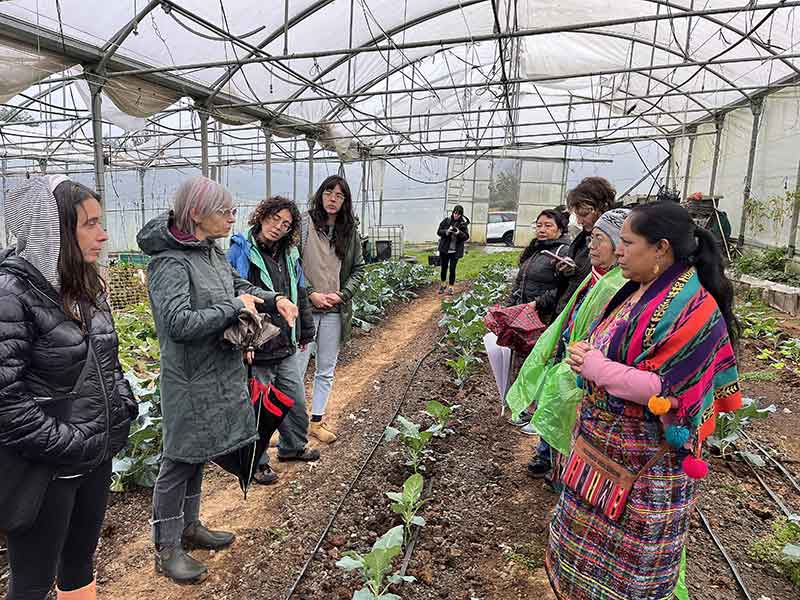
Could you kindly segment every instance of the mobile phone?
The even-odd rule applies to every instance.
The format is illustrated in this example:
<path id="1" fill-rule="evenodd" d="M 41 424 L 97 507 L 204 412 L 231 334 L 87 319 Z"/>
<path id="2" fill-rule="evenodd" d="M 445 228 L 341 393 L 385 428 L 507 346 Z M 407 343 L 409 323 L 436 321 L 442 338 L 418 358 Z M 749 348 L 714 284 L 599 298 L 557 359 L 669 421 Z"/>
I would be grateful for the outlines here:
<path id="1" fill-rule="evenodd" d="M 542 253 L 554 259 L 571 267 L 575 267 L 576 263 L 570 258 L 566 256 L 559 256 L 554 253 L 547 250 L 543 250 Z"/>

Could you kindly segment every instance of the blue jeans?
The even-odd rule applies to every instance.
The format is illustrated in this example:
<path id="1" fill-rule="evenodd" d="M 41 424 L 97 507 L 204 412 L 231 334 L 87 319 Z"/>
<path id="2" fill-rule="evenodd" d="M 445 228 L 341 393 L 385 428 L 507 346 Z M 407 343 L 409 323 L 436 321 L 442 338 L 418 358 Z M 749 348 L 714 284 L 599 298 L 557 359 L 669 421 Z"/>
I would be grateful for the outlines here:
<path id="1" fill-rule="evenodd" d="M 279 426 L 280 440 L 278 447 L 279 454 L 284 455 L 294 454 L 302 452 L 306 448 L 309 422 L 307 411 L 302 366 L 308 366 L 303 357 L 309 353 L 308 349 L 303 353 L 297 351 L 292 355 L 281 361 L 270 365 L 253 365 L 253 374 L 263 384 L 273 384 L 277 389 L 286 394 L 294 400 L 294 404 Z"/>
<path id="2" fill-rule="evenodd" d="M 341 332 L 341 315 L 337 313 L 315 313 L 313 314 L 316 330 L 316 341 L 309 346 L 305 352 L 301 353 L 300 366 L 301 377 L 305 375 L 312 351 L 314 352 L 316 368 L 313 386 L 312 405 L 312 416 L 323 416 L 332 390 L 335 370 L 339 355 Z"/>
<path id="3" fill-rule="evenodd" d="M 539 443 L 536 449 L 537 458 L 543 462 L 550 464 L 552 463 L 551 454 L 551 447 L 544 439 L 540 439 Z"/>

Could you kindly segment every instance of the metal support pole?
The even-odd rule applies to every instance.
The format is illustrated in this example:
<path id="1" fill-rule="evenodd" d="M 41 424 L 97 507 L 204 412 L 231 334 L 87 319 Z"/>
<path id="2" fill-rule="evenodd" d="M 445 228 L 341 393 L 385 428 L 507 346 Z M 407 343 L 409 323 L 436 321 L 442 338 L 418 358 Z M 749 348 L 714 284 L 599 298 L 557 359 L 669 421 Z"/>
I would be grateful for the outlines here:
<path id="1" fill-rule="evenodd" d="M 366 157 L 362 157 L 362 195 L 361 218 L 361 227 L 360 227 L 362 238 L 365 234 L 367 197 L 368 193 L 367 182 L 368 170 Z"/>
<path id="2" fill-rule="evenodd" d="M 689 145 L 687 155 L 686 167 L 684 181 L 682 200 L 686 200 L 688 193 L 688 185 L 691 172 L 692 162 L 692 157 L 696 135 L 696 127 L 694 130 L 689 133 Z"/>
<path id="3" fill-rule="evenodd" d="M 568 175 L 568 157 L 569 147 L 568 143 L 572 112 L 573 106 L 572 108 L 573 95 L 570 93 L 567 119 L 565 135 L 565 144 L 563 156 L 562 172 L 561 195 L 562 201 L 565 201 Z"/>
<path id="4" fill-rule="evenodd" d="M 314 148 L 316 141 L 312 138 L 305 138 L 308 145 L 308 167 L 309 171 L 308 176 L 308 191 L 307 202 L 310 203 L 315 191 L 314 186 Z"/>
<path id="5" fill-rule="evenodd" d="M 292 199 L 296 202 L 298 202 L 297 197 L 297 177 L 298 173 L 297 166 L 297 141 L 296 138 L 293 142 L 293 148 L 292 152 L 293 160 L 293 166 L 292 189 Z"/>
<path id="6" fill-rule="evenodd" d="M 762 109 L 762 99 L 755 99 L 751 105 L 751 110 L 753 114 L 753 119 L 747 169 L 745 177 L 745 182 L 743 192 L 743 201 L 738 240 L 738 247 L 741 249 L 744 245 L 747 216 L 747 203 L 750 197 L 751 188 L 757 142 L 758 131 Z"/>
<path id="7" fill-rule="evenodd" d="M 209 175 L 209 150 L 208 143 L 209 145 L 208 134 L 208 113 L 204 111 L 199 111 L 198 116 L 200 120 L 201 144 L 201 171 L 203 176 L 208 177 Z"/>
<path id="8" fill-rule="evenodd" d="M 793 204 L 789 238 L 788 253 L 790 258 L 795 256 L 796 252 L 796 247 L 798 227 L 798 223 L 800 216 L 800 161 L 798 167 L 794 197 L 792 199 Z"/>
<path id="9" fill-rule="evenodd" d="M 215 137 L 217 148 L 216 180 L 219 184 L 223 184 L 222 164 L 222 132 L 223 124 L 217 120 L 215 129 L 216 133 Z"/>
<path id="10" fill-rule="evenodd" d="M 266 180 L 266 197 L 269 198 L 272 196 L 272 176 L 271 172 L 272 168 L 272 131 L 265 125 L 263 125 L 263 129 L 265 137 L 265 168 L 266 172 L 265 176 Z"/>
<path id="11" fill-rule="evenodd" d="M 670 190 L 671 182 L 670 182 L 672 170 L 673 162 L 674 148 L 674 138 L 668 138 L 668 148 L 667 167 L 665 183 L 665 189 Z"/>
<path id="12" fill-rule="evenodd" d="M 724 123 L 724 113 L 716 115 L 715 122 L 715 129 L 716 127 L 714 146 L 714 152 L 709 189 L 709 195 L 713 197 L 715 195 L 716 187 L 716 180 L 717 176 L 721 141 L 721 136 Z"/>
<path id="13" fill-rule="evenodd" d="M 139 197 L 140 201 L 141 223 L 142 229 L 146 223 L 146 211 L 145 188 L 145 169 L 143 168 L 138 169 L 139 183 Z"/>
<path id="14" fill-rule="evenodd" d="M 0 185 L 2 188 L 3 208 L 5 216 L 6 191 L 7 184 L 6 179 L 6 170 L 7 162 L 4 157 L 0 162 Z M 4 246 L 9 247 L 11 238 L 10 230 L 4 215 L 4 232 L 5 236 L 4 241 Z"/>
<path id="15" fill-rule="evenodd" d="M 102 109 L 102 77 L 92 73 L 87 73 L 87 80 L 90 87 L 94 162 L 95 190 L 103 202 L 107 204 L 105 196 L 105 160 L 103 152 Z M 102 271 L 107 267 L 107 247 L 103 246 L 98 262 Z M 101 226 L 107 230 L 107 211 L 103 211 L 101 215 Z"/>

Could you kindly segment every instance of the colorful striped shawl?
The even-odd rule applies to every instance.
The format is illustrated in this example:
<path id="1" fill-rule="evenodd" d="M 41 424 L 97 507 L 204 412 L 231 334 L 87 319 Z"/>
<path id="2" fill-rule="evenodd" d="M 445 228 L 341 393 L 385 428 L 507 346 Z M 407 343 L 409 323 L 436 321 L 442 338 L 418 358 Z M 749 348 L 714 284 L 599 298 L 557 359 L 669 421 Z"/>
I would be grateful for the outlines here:
<path id="1" fill-rule="evenodd" d="M 681 264 L 675 264 L 657 279 L 648 289 L 632 310 L 628 326 L 619 328 L 610 342 L 608 359 L 660 374 L 663 382 L 662 395 L 680 400 L 677 415 L 679 422 L 697 433 L 697 443 L 701 442 L 714 431 L 716 414 L 735 410 L 742 406 L 735 355 L 729 338 L 726 323 L 713 297 L 702 287 L 695 269 Z M 635 291 L 638 284 L 629 281 L 612 299 L 598 323 Z"/>

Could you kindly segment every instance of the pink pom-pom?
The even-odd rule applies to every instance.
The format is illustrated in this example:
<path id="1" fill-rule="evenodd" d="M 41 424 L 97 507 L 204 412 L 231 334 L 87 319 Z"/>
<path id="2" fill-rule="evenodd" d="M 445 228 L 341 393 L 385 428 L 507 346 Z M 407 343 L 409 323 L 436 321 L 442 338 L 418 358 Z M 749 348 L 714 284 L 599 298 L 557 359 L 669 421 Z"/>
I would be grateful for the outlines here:
<path id="1" fill-rule="evenodd" d="M 709 467 L 706 462 L 689 454 L 682 462 L 682 467 L 687 476 L 693 479 L 702 479 L 706 477 L 709 471 Z"/>

